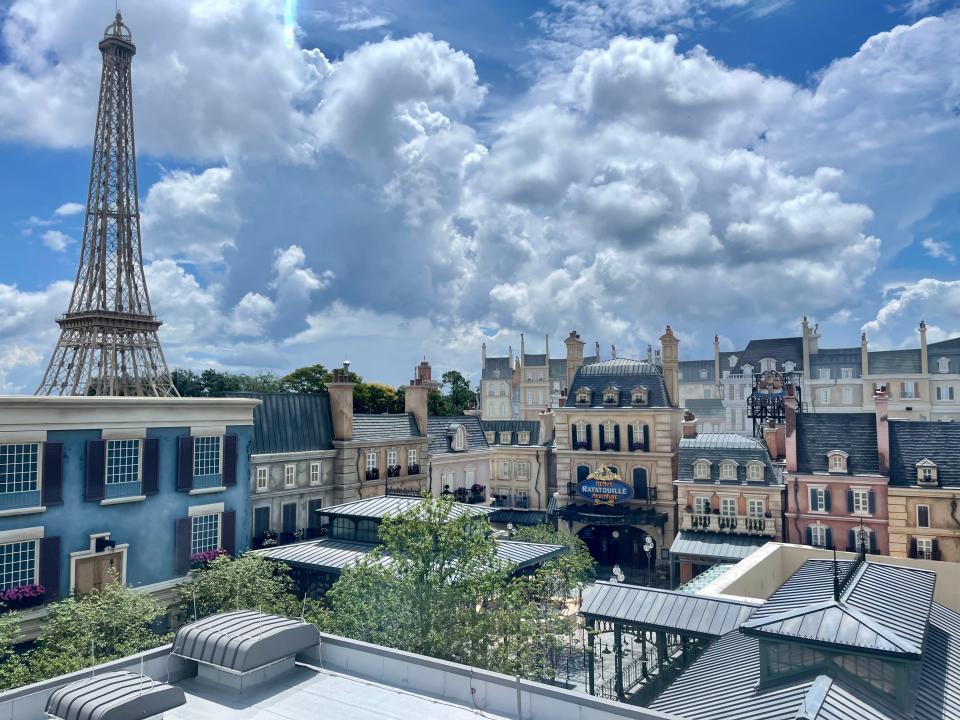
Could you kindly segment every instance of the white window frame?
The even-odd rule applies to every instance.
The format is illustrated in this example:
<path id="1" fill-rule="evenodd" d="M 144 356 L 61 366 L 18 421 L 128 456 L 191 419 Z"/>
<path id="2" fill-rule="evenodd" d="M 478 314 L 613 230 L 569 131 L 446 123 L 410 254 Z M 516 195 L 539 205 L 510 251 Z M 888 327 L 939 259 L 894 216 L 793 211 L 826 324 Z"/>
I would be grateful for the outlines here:
<path id="1" fill-rule="evenodd" d="M 508 431 L 501 431 L 499 434 L 499 444 L 504 445 L 508 445 L 512 444 L 512 433 Z"/>
<path id="2" fill-rule="evenodd" d="M 530 474 L 530 463 L 527 461 L 519 461 L 517 464 L 517 476 L 521 478 L 529 478 Z"/>
<path id="3" fill-rule="evenodd" d="M 710 480 L 710 468 L 711 464 L 709 460 L 701 459 L 694 462 L 693 467 L 693 476 L 695 480 Z"/>
<path id="4" fill-rule="evenodd" d="M 830 368 L 818 368 L 818 380 L 831 380 L 831 373 Z"/>
<path id="5" fill-rule="evenodd" d="M 416 448 L 408 448 L 407 453 L 407 461 L 408 467 L 411 465 L 417 464 L 417 459 L 418 453 Z"/>
<path id="6" fill-rule="evenodd" d="M 722 480 L 737 480 L 737 463 L 730 460 L 723 460 L 720 465 L 720 469 L 719 478 Z"/>
<path id="7" fill-rule="evenodd" d="M 486 431 L 485 436 L 488 444 L 496 444 L 496 431 Z"/>
<path id="8" fill-rule="evenodd" d="M 950 371 L 950 362 L 949 358 L 944 357 L 940 357 L 937 361 L 938 369 L 938 373 L 943 374 L 948 374 Z"/>
<path id="9" fill-rule="evenodd" d="M 365 466 L 366 470 L 374 470 L 378 469 L 377 465 L 378 461 L 378 453 L 374 451 L 368 451 L 365 456 Z"/>
<path id="10" fill-rule="evenodd" d="M 766 512 L 764 499 L 758 498 L 747 498 L 747 516 L 753 518 L 763 518 Z"/>
<path id="11" fill-rule="evenodd" d="M 848 472 L 848 453 L 841 451 L 835 450 L 827 453 L 828 467 L 828 472 L 835 473 L 844 473 Z"/>
<path id="12" fill-rule="evenodd" d="M 215 513 L 200 514 L 191 516 L 191 555 L 201 552 L 208 551 L 214 549 L 218 549 L 222 547 L 222 512 L 213 512 Z M 216 517 L 217 529 L 217 537 L 215 547 L 202 549 L 197 549 L 194 544 L 195 538 L 195 526 L 198 521 L 203 521 L 211 517 Z"/>
<path id="13" fill-rule="evenodd" d="M 917 559 L 932 559 L 933 551 L 933 538 L 925 537 L 915 538 L 917 549 Z"/>
<path id="14" fill-rule="evenodd" d="M 6 539 L 0 542 L 0 546 L 19 544 L 32 544 L 32 577 L 29 582 L 10 583 L 9 585 L 5 582 L 0 583 L 0 588 L 6 589 L 28 584 L 37 584 L 39 575 L 39 557 L 40 549 L 39 542 L 36 538 L 24 537 Z M 0 581 L 7 575 L 4 567 L 0 566 Z M 9 573 L 12 579 L 12 572 Z"/>
<path id="15" fill-rule="evenodd" d="M 853 498 L 853 514 L 858 515 L 870 515 L 869 506 L 869 490 L 861 488 L 852 488 Z"/>
<path id="16" fill-rule="evenodd" d="M 693 506 L 694 512 L 697 514 L 710 514 L 712 511 L 711 497 L 707 496 L 695 496 Z"/>
<path id="17" fill-rule="evenodd" d="M 120 484 L 130 482 L 142 483 L 143 438 L 118 438 L 106 440 L 104 468 L 104 476 L 105 484 Z M 110 454 L 111 448 L 118 446 L 124 443 L 131 443 L 133 442 L 137 443 L 137 468 L 135 480 L 124 480 L 111 482 L 110 475 Z"/>
<path id="18" fill-rule="evenodd" d="M 309 476 L 309 484 L 312 486 L 320 485 L 321 481 L 321 463 L 318 461 L 314 461 L 310 463 Z"/>
<path id="19" fill-rule="evenodd" d="M 843 404 L 848 405 L 853 404 L 853 387 L 842 387 L 842 400 Z"/>
<path id="20" fill-rule="evenodd" d="M 811 487 L 810 490 L 816 493 L 816 507 L 811 506 L 809 511 L 819 513 L 826 513 L 826 487 Z"/>
<path id="21" fill-rule="evenodd" d="M 757 462 L 751 462 L 747 464 L 746 475 L 747 480 L 755 481 L 759 481 L 763 479 L 763 472 L 764 464 Z"/>
<path id="22" fill-rule="evenodd" d="M 821 388 L 818 393 L 819 399 L 820 404 L 830 404 L 830 392 L 829 388 Z"/>
<path id="23" fill-rule="evenodd" d="M 288 489 L 296 487 L 296 464 L 286 464 L 284 467 L 284 488 Z"/>
<path id="24" fill-rule="evenodd" d="M 222 475 L 224 445 L 222 436 L 218 435 L 199 435 L 193 437 L 193 476 L 198 477 L 206 475 Z M 201 441 L 209 441 L 215 439 L 217 446 L 216 472 L 208 473 L 198 472 L 198 450 L 200 450 Z"/>
<path id="25" fill-rule="evenodd" d="M 467 448 L 467 434 L 466 430 L 462 425 L 458 425 L 455 429 L 453 443 L 455 451 L 465 451 Z M 390 464 L 388 460 L 388 465 Z"/>
<path id="26" fill-rule="evenodd" d="M 915 509 L 916 527 L 921 528 L 931 528 L 930 520 L 931 521 L 930 505 L 926 504 L 918 504 Z M 920 520 L 920 508 L 926 508 L 927 514 L 927 525 L 921 525 Z"/>
<path id="27" fill-rule="evenodd" d="M 36 492 L 42 490 L 43 451 L 40 442 L 24 442 L 20 443 L 6 443 L 0 444 L 0 448 L 5 454 L 11 454 L 21 458 L 25 452 L 28 457 L 36 456 L 36 467 L 25 469 L 23 461 L 19 462 L 11 474 L 16 475 L 21 475 L 25 472 L 33 477 L 27 480 L 19 479 L 10 479 L 5 482 L 4 486 L 13 485 L 18 488 L 0 493 L 0 495 L 24 492 Z M 31 485 L 28 489 L 23 489 L 25 484 Z M 30 461 L 27 465 L 34 465 Z"/>
<path id="28" fill-rule="evenodd" d="M 524 445 L 528 445 L 530 442 L 530 433 L 527 431 L 518 432 L 518 444 Z"/>
<path id="29" fill-rule="evenodd" d="M 853 379 L 853 372 L 852 368 L 840 368 L 840 378 L 844 380 L 849 380 Z"/>
<path id="30" fill-rule="evenodd" d="M 391 467 L 399 465 L 399 452 L 394 448 L 392 448 L 387 451 L 387 466 Z"/>
<path id="31" fill-rule="evenodd" d="M 581 420 L 577 422 L 577 436 L 578 442 L 586 442 L 586 425 L 585 421 Z"/>
<path id="32" fill-rule="evenodd" d="M 501 471 L 500 478 L 510 478 L 510 461 L 504 460 L 500 462 Z"/>
<path id="33" fill-rule="evenodd" d="M 265 465 L 256 466 L 256 491 L 259 493 L 268 491 L 269 487 L 269 467 Z"/>
<path id="34" fill-rule="evenodd" d="M 733 517 L 737 516 L 737 498 L 733 497 L 720 497 L 720 515 L 726 517 Z"/>
<path id="35" fill-rule="evenodd" d="M 955 399 L 954 388 L 952 385 L 938 385 L 936 391 L 936 399 L 939 401 L 951 401 Z"/>
<path id="36" fill-rule="evenodd" d="M 811 526 L 811 539 L 813 547 L 821 547 L 825 548 L 827 544 L 827 527 L 819 524 Z"/>
<path id="37" fill-rule="evenodd" d="M 919 399 L 919 384 L 915 381 L 906 381 L 901 382 L 900 391 L 900 398 L 905 399 L 914 400 Z"/>

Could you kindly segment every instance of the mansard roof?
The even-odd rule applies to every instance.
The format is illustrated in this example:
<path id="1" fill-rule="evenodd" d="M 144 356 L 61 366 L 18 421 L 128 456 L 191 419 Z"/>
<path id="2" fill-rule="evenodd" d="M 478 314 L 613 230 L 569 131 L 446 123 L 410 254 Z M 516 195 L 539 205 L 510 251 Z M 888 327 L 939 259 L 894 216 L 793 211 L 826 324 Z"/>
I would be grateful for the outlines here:
<path id="1" fill-rule="evenodd" d="M 496 434 L 493 444 L 500 445 L 500 433 L 510 433 L 511 437 L 510 445 L 519 445 L 518 435 L 521 431 L 529 433 L 529 445 L 537 445 L 540 441 L 540 423 L 537 421 L 515 420 L 482 420 L 481 424 L 484 432 L 494 431 Z"/>
<path id="2" fill-rule="evenodd" d="M 648 392 L 647 403 L 642 407 L 669 407 L 670 403 L 660 367 L 652 363 L 624 358 L 616 358 L 582 366 L 577 370 L 566 401 L 566 407 L 576 407 L 576 392 L 582 388 L 592 391 L 591 403 L 592 407 L 606 407 L 603 402 L 603 390 L 610 385 L 615 385 L 619 390 L 618 407 L 633 407 L 631 393 L 632 389 L 639 385 L 645 387 Z"/>
<path id="3" fill-rule="evenodd" d="M 353 440 L 368 441 L 406 440 L 416 438 L 421 436 L 416 419 L 413 413 L 385 414 L 355 414 L 353 418 Z"/>
<path id="4" fill-rule="evenodd" d="M 937 465 L 937 479 L 941 486 L 951 488 L 960 488 L 960 422 L 939 422 L 891 420 L 889 424 L 890 446 L 890 485 L 916 485 L 917 477 L 917 464 L 926 458 Z"/>
<path id="5" fill-rule="evenodd" d="M 487 357 L 482 372 L 482 380 L 498 379 L 507 380 L 512 379 L 513 371 L 510 366 L 511 357 Z"/>
<path id="6" fill-rule="evenodd" d="M 876 417 L 874 413 L 798 413 L 796 417 L 797 449 L 797 469 L 799 473 L 829 472 L 827 453 L 837 450 L 847 453 L 848 457 L 847 467 L 850 474 L 880 474 L 877 444 Z"/>
<path id="7" fill-rule="evenodd" d="M 436 455 L 449 453 L 462 454 L 463 451 L 454 451 L 452 446 L 453 434 L 455 427 L 462 424 L 467 434 L 467 452 L 485 451 L 489 449 L 481 422 L 477 416 L 433 416 L 428 418 L 429 451 L 432 455 Z"/>
<path id="8" fill-rule="evenodd" d="M 677 479 L 681 481 L 694 482 L 748 483 L 752 485 L 776 485 L 778 482 L 767 447 L 764 443 L 753 438 L 731 433 L 698 433 L 697 436 L 681 438 L 679 446 Z M 709 480 L 693 478 L 693 466 L 696 460 L 705 459 L 711 463 L 711 476 Z M 726 460 L 732 460 L 737 463 L 735 480 L 720 480 L 720 464 Z M 747 481 L 747 465 L 751 462 L 763 463 L 764 469 L 761 481 Z"/>
<path id="9" fill-rule="evenodd" d="M 874 351 L 868 353 L 868 369 L 870 375 L 897 374 L 919 374 L 921 370 L 921 355 L 919 349 L 906 349 L 902 350 Z"/>
<path id="10" fill-rule="evenodd" d="M 275 454 L 314 451 L 332 450 L 333 431 L 329 397 L 326 392 L 317 394 L 238 392 L 222 393 L 230 397 L 246 397 L 260 399 L 262 403 L 253 410 L 254 424 L 251 454 Z"/>

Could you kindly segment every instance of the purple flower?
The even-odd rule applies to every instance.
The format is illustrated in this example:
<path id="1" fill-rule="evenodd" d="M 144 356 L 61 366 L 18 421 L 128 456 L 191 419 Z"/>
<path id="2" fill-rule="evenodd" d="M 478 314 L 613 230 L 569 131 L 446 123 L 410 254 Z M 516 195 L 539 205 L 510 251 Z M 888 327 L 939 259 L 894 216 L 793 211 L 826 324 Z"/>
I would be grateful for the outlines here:
<path id="1" fill-rule="evenodd" d="M 44 596 L 46 591 L 44 585 L 34 584 L 26 584 L 0 591 L 0 602 L 10 603 L 25 600 L 41 598 Z"/>
<path id="2" fill-rule="evenodd" d="M 191 555 L 191 560 L 193 564 L 203 565 L 212 561 L 219 557 L 229 555 L 224 549 L 213 549 L 211 550 L 195 553 Z"/>

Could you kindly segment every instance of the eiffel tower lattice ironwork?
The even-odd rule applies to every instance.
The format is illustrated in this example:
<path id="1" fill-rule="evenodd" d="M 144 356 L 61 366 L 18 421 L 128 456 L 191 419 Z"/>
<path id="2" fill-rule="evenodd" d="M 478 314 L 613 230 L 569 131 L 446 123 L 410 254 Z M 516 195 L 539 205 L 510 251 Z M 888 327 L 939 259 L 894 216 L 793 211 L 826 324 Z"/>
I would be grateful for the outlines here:
<path id="1" fill-rule="evenodd" d="M 118 11 L 114 22 L 108 26 L 99 45 L 103 63 L 80 262 L 68 310 L 57 322 L 62 332 L 36 395 L 96 395 L 177 396 L 158 338 L 159 321 L 152 313 L 143 271 L 132 105 L 132 59 L 136 51 L 128 28 Z"/>

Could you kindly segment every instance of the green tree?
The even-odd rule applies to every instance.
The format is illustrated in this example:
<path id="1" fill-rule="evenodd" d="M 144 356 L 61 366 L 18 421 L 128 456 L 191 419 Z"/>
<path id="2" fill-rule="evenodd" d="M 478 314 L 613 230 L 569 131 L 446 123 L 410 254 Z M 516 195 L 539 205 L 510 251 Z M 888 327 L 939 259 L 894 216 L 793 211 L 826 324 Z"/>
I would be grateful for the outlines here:
<path id="1" fill-rule="evenodd" d="M 578 590 L 595 578 L 595 562 L 586 545 L 579 537 L 565 530 L 555 530 L 544 523 L 533 526 L 520 526 L 511 539 L 521 541 L 546 544 L 561 545 L 567 548 L 567 553 L 549 562 L 547 566 L 553 569 L 551 576 L 557 583 L 550 591 L 555 595 L 569 595 Z"/>
<path id="2" fill-rule="evenodd" d="M 451 370 L 442 374 L 443 387 L 449 388 L 446 398 L 450 415 L 462 415 L 465 410 L 476 407 L 476 398 L 467 379 L 459 371 Z"/>
<path id="3" fill-rule="evenodd" d="M 355 385 L 353 393 L 354 411 L 358 413 L 368 413 L 373 414 L 403 412 L 402 405 L 398 408 L 397 392 L 393 387 L 376 382 L 366 383 L 360 382 Z"/>
<path id="4" fill-rule="evenodd" d="M 332 375 L 321 363 L 308 366 L 301 367 L 282 377 L 281 381 L 285 389 L 291 392 L 318 394 L 326 391 L 326 383 L 332 380 Z"/>
<path id="5" fill-rule="evenodd" d="M 0 691 L 4 691 L 27 683 L 31 681 L 26 663 L 15 647 L 19 633 L 21 617 L 19 612 L 8 611 L 0 614 Z"/>
<path id="6" fill-rule="evenodd" d="M 188 581 L 178 587 L 178 615 L 185 621 L 202 618 L 220 612 L 238 609 L 253 609 L 268 613 L 290 616 L 300 615 L 302 606 L 294 593 L 293 582 L 287 573 L 287 566 L 249 553 L 234 559 L 224 556 L 214 559 L 203 567 L 191 570 Z"/>
<path id="7" fill-rule="evenodd" d="M 435 416 L 443 416 L 451 414 L 447 400 L 438 390 L 430 390 L 428 394 L 428 415 Z"/>
<path id="8" fill-rule="evenodd" d="M 108 582 L 102 589 L 51 604 L 48 609 L 48 615 L 36 646 L 27 656 L 31 681 L 79 670 L 94 662 L 99 663 L 141 652 L 157 646 L 167 641 L 169 637 L 155 632 L 154 627 L 165 612 L 149 594 L 135 590 L 117 582 Z"/>

